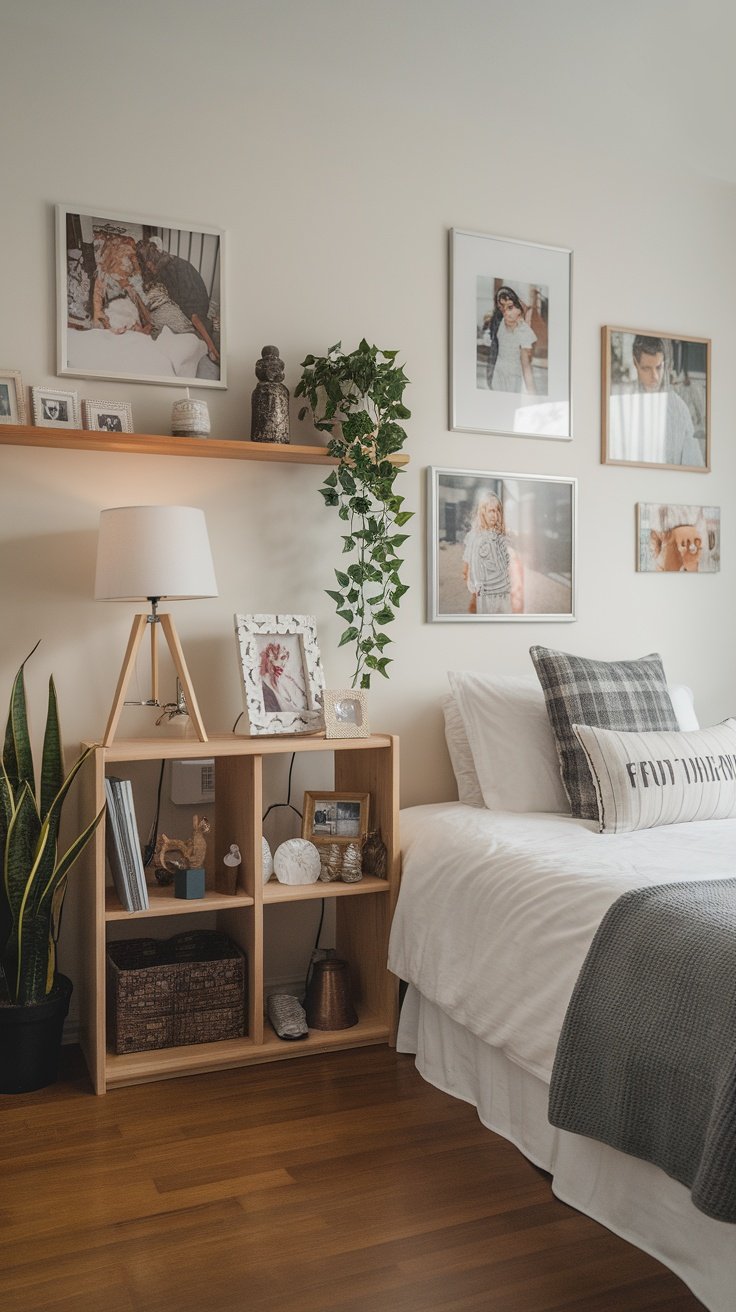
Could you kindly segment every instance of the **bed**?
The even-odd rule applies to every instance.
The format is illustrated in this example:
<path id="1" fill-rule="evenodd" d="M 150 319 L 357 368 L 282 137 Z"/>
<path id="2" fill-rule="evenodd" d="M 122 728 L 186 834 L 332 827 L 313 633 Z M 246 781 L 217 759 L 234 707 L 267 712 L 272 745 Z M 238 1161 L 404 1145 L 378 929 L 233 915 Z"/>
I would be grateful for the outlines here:
<path id="1" fill-rule="evenodd" d="M 600 834 L 596 823 L 554 811 L 492 810 L 484 806 L 466 759 L 464 777 L 458 759 L 453 759 L 463 801 L 420 806 L 401 811 L 402 883 L 390 939 L 389 968 L 408 985 L 400 1017 L 397 1049 L 416 1054 L 417 1070 L 433 1085 L 476 1106 L 483 1124 L 516 1144 L 532 1162 L 551 1173 L 555 1195 L 664 1262 L 712 1312 L 733 1312 L 736 1283 L 736 1249 L 733 1225 L 711 1219 L 693 1205 L 688 1189 L 655 1166 L 589 1138 L 554 1128 L 547 1119 L 549 1087 L 558 1039 L 576 980 L 599 924 L 609 908 L 627 891 L 668 883 L 732 878 L 736 869 L 736 819 L 679 824 L 614 835 Z"/>

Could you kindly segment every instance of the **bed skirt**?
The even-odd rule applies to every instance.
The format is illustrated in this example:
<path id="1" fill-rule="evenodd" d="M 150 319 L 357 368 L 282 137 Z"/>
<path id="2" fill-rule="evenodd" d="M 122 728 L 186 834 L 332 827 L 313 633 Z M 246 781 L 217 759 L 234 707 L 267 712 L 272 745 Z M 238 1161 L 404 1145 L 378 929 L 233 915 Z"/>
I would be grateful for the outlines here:
<path id="1" fill-rule="evenodd" d="M 733 1312 L 736 1283 L 736 1227 L 707 1218 L 693 1206 L 686 1188 L 649 1163 L 628 1156 L 599 1142 L 553 1128 L 547 1120 L 548 1085 L 509 1060 L 501 1051 L 480 1040 L 409 986 L 402 1008 L 396 1050 L 416 1054 L 417 1071 L 433 1086 L 476 1107 L 483 1125 L 515 1144 L 528 1159 L 551 1174 L 554 1195 L 656 1258 L 678 1275 L 711 1312 Z"/>

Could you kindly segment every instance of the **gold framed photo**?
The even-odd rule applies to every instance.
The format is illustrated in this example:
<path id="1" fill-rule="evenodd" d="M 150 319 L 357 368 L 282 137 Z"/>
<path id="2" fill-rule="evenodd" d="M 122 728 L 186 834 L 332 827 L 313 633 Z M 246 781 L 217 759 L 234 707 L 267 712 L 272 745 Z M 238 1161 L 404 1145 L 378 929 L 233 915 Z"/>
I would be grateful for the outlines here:
<path id="1" fill-rule="evenodd" d="M 369 736 L 370 731 L 368 717 L 367 696 L 365 690 L 353 689 L 331 690 L 326 688 L 323 693 L 323 704 L 325 724 L 325 737 L 330 738 L 360 738 Z"/>
<path id="2" fill-rule="evenodd" d="M 370 793 L 365 793 L 321 790 L 304 792 L 302 836 L 318 846 L 332 843 L 347 844 L 356 842 L 361 844 L 367 835 L 369 823 Z"/>
<path id="3" fill-rule="evenodd" d="M 706 473 L 710 470 L 710 437 L 711 341 L 707 339 L 654 331 L 605 326 L 602 330 L 602 463 L 654 467 Z"/>

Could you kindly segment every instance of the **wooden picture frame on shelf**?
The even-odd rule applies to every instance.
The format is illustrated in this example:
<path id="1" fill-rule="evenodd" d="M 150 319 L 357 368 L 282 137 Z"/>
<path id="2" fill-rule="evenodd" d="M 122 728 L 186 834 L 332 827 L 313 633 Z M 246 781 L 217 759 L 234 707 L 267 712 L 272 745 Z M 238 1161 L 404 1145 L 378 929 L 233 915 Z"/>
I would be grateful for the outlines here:
<path id="1" fill-rule="evenodd" d="M 26 407 L 20 370 L 0 369 L 0 424 L 11 425 L 24 425 L 26 421 Z"/>
<path id="2" fill-rule="evenodd" d="M 322 790 L 305 792 L 303 808 L 302 837 L 319 846 L 335 843 L 345 846 L 351 843 L 362 844 L 368 833 L 370 814 L 370 793 Z"/>

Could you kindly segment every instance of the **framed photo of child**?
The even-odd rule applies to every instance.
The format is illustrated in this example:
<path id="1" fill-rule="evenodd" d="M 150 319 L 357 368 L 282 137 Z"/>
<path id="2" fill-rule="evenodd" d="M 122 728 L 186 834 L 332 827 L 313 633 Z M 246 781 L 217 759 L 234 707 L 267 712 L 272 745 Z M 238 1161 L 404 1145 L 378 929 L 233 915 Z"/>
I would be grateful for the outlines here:
<path id="1" fill-rule="evenodd" d="M 571 391 L 571 250 L 452 229 L 450 236 L 451 294 L 450 327 L 450 428 L 456 430 L 569 440 L 572 436 Z"/>
<path id="2" fill-rule="evenodd" d="M 467 622 L 510 621 L 571 621 L 575 619 L 575 572 L 577 479 L 431 467 L 428 472 L 429 528 L 429 620 Z"/>

